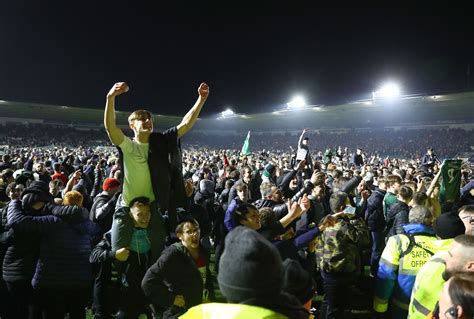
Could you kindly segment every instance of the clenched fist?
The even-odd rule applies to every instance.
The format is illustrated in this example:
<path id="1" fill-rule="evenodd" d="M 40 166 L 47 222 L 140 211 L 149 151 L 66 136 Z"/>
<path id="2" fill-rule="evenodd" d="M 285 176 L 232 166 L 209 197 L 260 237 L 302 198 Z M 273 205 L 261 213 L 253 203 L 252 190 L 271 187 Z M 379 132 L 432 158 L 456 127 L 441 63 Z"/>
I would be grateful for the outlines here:
<path id="1" fill-rule="evenodd" d="M 198 94 L 203 98 L 207 98 L 209 94 L 209 88 L 208 84 L 204 83 L 201 83 L 198 89 Z"/>
<path id="2" fill-rule="evenodd" d="M 124 82 L 118 82 L 114 84 L 114 85 L 110 90 L 107 95 L 109 97 L 113 97 L 118 96 L 129 91 L 129 86 Z"/>

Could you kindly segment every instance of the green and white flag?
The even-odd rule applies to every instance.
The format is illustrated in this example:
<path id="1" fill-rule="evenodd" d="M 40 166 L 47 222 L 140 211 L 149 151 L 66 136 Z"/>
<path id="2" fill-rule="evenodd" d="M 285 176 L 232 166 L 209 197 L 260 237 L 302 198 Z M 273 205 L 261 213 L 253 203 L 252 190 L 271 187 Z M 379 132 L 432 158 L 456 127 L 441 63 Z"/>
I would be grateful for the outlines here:
<path id="1" fill-rule="evenodd" d="M 461 174 L 461 170 L 462 160 L 445 160 L 442 166 L 441 173 L 442 180 L 440 190 L 440 197 L 441 201 L 446 201 L 455 202 L 459 200 L 460 196 Z"/>
<path id="2" fill-rule="evenodd" d="M 245 156 L 249 154 L 250 152 L 250 131 L 248 131 L 248 133 L 243 145 L 240 156 Z"/>

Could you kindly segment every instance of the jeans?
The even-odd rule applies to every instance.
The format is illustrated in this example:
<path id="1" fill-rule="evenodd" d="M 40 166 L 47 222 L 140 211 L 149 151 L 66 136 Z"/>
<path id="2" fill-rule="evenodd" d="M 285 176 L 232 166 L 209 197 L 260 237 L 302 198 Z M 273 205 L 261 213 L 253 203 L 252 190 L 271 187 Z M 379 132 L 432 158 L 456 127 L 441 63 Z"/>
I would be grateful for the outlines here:
<path id="1" fill-rule="evenodd" d="M 383 232 L 381 231 L 375 231 L 371 232 L 372 242 L 372 249 L 370 261 L 370 269 L 371 273 L 375 278 L 377 275 L 378 267 L 381 256 L 383 251 L 385 247 L 385 236 Z"/>
<path id="2" fill-rule="evenodd" d="M 322 271 L 321 275 L 323 279 L 324 297 L 322 304 L 320 318 L 325 319 L 335 319 L 344 318 L 344 310 L 347 309 L 350 298 L 351 290 L 348 288 L 356 281 L 356 275 L 351 273 L 347 274 L 343 273 L 328 273 Z"/>

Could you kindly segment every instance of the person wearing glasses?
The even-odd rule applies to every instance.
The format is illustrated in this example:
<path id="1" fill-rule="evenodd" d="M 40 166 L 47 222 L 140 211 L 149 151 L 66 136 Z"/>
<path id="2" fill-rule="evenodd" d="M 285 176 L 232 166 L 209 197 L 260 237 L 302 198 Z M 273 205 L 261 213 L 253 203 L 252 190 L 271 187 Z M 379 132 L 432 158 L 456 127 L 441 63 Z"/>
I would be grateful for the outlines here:
<path id="1" fill-rule="evenodd" d="M 189 218 L 181 222 L 177 227 L 175 233 L 180 241 L 172 245 L 165 249 L 157 261 L 149 268 L 144 277 L 142 283 L 142 288 L 145 294 L 153 304 L 156 312 L 163 312 L 163 318 L 174 318 L 186 312 L 190 308 L 214 298 L 213 297 L 212 279 L 209 267 L 209 252 L 204 249 L 200 244 L 200 229 L 199 224 L 195 219 Z"/>

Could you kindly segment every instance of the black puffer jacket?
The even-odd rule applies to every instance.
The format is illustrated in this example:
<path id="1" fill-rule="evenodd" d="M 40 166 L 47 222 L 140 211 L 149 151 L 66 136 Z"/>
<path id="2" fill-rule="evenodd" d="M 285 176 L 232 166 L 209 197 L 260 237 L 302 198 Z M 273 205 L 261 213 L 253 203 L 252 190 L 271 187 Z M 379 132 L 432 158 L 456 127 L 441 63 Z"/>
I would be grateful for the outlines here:
<path id="1" fill-rule="evenodd" d="M 256 201 L 255 200 L 254 204 L 257 209 L 263 208 L 266 207 L 271 207 L 274 214 L 277 220 L 279 220 L 288 214 L 288 208 L 286 203 L 278 203 L 272 200 L 268 199 L 260 199 Z"/>
<path id="2" fill-rule="evenodd" d="M 366 220 L 370 231 L 374 232 L 379 231 L 383 231 L 386 225 L 385 218 L 383 212 L 383 199 L 387 191 L 377 188 L 376 188 L 367 199 Z"/>
<path id="3" fill-rule="evenodd" d="M 399 234 L 404 234 L 405 232 L 402 226 L 408 224 L 408 217 L 410 209 L 408 205 L 399 201 L 395 201 L 390 208 L 387 214 L 387 218 L 386 235 L 387 238 L 394 235 Z"/>
<path id="4" fill-rule="evenodd" d="M 12 244 L 8 247 L 3 264 L 3 277 L 6 282 L 13 282 L 23 280 L 31 280 L 36 268 L 37 260 L 42 238 L 41 232 L 53 224 L 63 222 L 58 217 L 62 218 L 71 223 L 79 223 L 88 218 L 88 212 L 82 208 L 77 206 L 64 206 L 48 205 L 42 214 L 48 213 L 50 215 L 36 216 L 34 217 L 41 219 L 42 223 L 31 223 L 31 219 L 35 213 L 31 211 L 23 211 L 22 204 L 20 200 L 14 200 L 9 203 L 7 214 L 7 229 L 13 229 L 13 237 Z"/>
<path id="5" fill-rule="evenodd" d="M 94 245 L 102 238 L 103 234 L 110 230 L 112 226 L 114 212 L 117 200 L 117 197 L 112 196 L 106 192 L 102 192 L 102 193 L 95 197 L 90 213 L 90 220 L 96 223 L 100 226 L 100 231 L 94 241 Z"/>
<path id="6" fill-rule="evenodd" d="M 4 256 L 5 256 L 7 249 L 11 243 L 13 239 L 13 231 L 6 228 L 8 203 L 7 202 L 7 206 L 3 207 L 0 211 L 0 215 L 1 219 L 0 224 L 0 276 L 2 276 L 2 272 L 1 265 L 3 265 Z M 0 283 L 2 281 L 1 277 L 0 279 Z"/>

